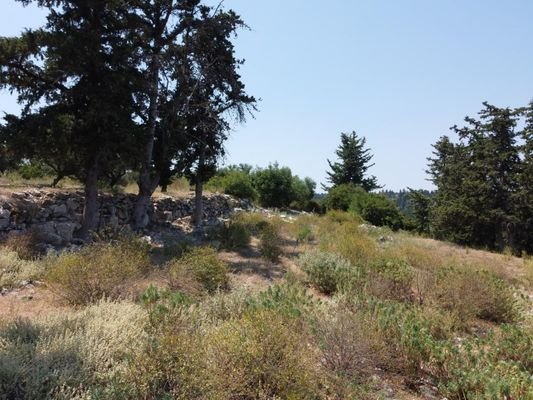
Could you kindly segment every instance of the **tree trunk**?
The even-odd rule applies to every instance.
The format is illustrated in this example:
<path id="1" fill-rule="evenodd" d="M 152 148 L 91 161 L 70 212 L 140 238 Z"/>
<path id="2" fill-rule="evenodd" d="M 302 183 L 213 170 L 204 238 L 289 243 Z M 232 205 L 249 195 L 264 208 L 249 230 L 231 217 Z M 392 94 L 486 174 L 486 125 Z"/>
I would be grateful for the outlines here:
<path id="1" fill-rule="evenodd" d="M 89 242 L 91 233 L 97 229 L 98 225 L 98 190 L 97 186 L 99 169 L 97 157 L 89 169 L 85 178 L 84 187 L 85 200 L 82 221 L 82 227 L 80 231 L 80 238 Z"/>
<path id="2" fill-rule="evenodd" d="M 205 161 L 205 154 L 206 150 L 204 145 L 202 147 L 200 154 L 196 176 L 195 189 L 195 206 L 193 220 L 197 231 L 201 231 L 203 224 L 203 172 Z"/>
<path id="3" fill-rule="evenodd" d="M 148 213 L 151 202 L 151 197 L 158 185 L 159 180 L 158 175 L 152 176 L 148 173 L 141 173 L 138 184 L 139 186 L 139 191 L 133 213 L 133 218 L 134 228 L 138 230 L 146 228 L 149 222 L 149 217 Z"/>
<path id="4" fill-rule="evenodd" d="M 57 185 L 64 177 L 64 176 L 60 174 L 56 176 L 51 184 L 51 185 L 53 188 L 57 187 Z"/>
<path id="5" fill-rule="evenodd" d="M 138 230 L 143 229 L 148 225 L 149 220 L 148 211 L 152 196 L 159 183 L 160 174 L 152 169 L 153 159 L 153 154 L 158 114 L 159 88 L 159 74 L 160 66 L 158 55 L 153 57 L 151 65 L 151 79 L 149 106 L 149 115 L 145 147 L 145 156 L 142 162 L 138 183 L 139 187 L 139 191 L 133 214 L 133 220 L 134 228 Z"/>

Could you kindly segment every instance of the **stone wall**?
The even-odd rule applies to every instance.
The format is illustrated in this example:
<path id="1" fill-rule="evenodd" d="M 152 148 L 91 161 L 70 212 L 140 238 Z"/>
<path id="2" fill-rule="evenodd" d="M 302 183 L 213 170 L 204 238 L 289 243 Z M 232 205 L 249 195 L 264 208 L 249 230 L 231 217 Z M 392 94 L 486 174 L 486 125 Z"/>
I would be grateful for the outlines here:
<path id="1" fill-rule="evenodd" d="M 0 197 L 0 231 L 7 235 L 11 232 L 23 232 L 30 231 L 34 233 L 37 240 L 56 246 L 67 245 L 76 241 L 76 234 L 81 226 L 83 203 L 83 192 L 56 192 L 37 190 L 29 190 L 24 192 L 16 192 L 9 195 Z M 177 224 L 192 215 L 194 207 L 194 199 L 190 197 L 176 198 L 169 196 L 165 196 L 153 200 L 149 213 L 151 227 Z M 99 227 L 109 226 L 114 227 L 129 226 L 132 221 L 132 214 L 136 197 L 133 193 L 119 195 L 99 195 Z M 252 204 L 234 198 L 230 196 L 217 194 L 204 196 L 204 218 L 208 223 L 221 218 L 227 218 L 237 209 L 249 209 Z"/>

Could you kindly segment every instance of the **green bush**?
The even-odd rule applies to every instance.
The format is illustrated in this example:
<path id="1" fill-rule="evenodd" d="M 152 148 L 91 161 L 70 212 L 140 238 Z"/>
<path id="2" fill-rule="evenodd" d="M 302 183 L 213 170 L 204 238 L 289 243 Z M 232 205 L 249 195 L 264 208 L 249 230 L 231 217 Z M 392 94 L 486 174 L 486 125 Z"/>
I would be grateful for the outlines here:
<path id="1" fill-rule="evenodd" d="M 403 228 L 404 218 L 401 212 L 395 204 L 385 196 L 366 192 L 363 189 L 352 184 L 341 184 L 330 189 L 325 199 L 325 204 L 327 209 L 332 210 L 350 211 L 352 213 L 359 215 L 366 221 L 377 226 L 389 226 L 392 230 L 397 230 Z"/>
<path id="2" fill-rule="evenodd" d="M 394 230 L 402 229 L 404 219 L 398 207 L 389 199 L 382 195 L 370 193 L 365 193 L 365 195 L 356 196 L 350 206 L 350 211 L 354 212 L 370 223 L 377 226 L 387 226 Z"/>
<path id="3" fill-rule="evenodd" d="M 35 236 L 32 232 L 18 234 L 16 233 L 9 234 L 5 241 L 2 243 L 4 247 L 12 251 L 16 252 L 19 257 L 24 260 L 32 260 L 43 254 L 43 252 L 38 245 L 38 241 Z"/>
<path id="4" fill-rule="evenodd" d="M 432 377 L 439 388 L 440 394 L 449 398 L 464 399 L 529 399 L 533 394 L 531 387 L 532 364 L 529 356 L 533 348 L 533 335 L 522 327 L 504 326 L 481 338 L 473 336 L 460 339 L 458 344 L 457 334 L 452 331 L 450 323 L 444 314 L 430 313 L 425 309 L 408 304 L 367 298 L 365 302 L 355 302 L 355 314 L 363 317 L 365 329 L 372 334 L 372 342 L 383 358 L 379 361 L 382 368 L 397 370 L 412 378 L 422 375 Z"/>
<path id="5" fill-rule="evenodd" d="M 465 340 L 460 351 L 454 348 L 449 348 L 439 376 L 439 386 L 441 393 L 449 398 L 473 399 L 489 399 L 493 400 L 506 399 L 533 399 L 533 386 L 531 381 L 533 370 L 531 360 L 531 356 L 533 349 L 533 337 L 530 332 L 526 333 L 523 329 L 515 326 L 503 326 L 501 334 L 490 334 L 484 338 L 471 337 Z"/>
<path id="6" fill-rule="evenodd" d="M 353 271 L 354 269 L 349 262 L 340 256 L 330 253 L 318 251 L 313 251 L 302 254 L 298 259 L 298 263 L 306 273 L 312 285 L 322 292 L 329 295 L 335 293 L 343 283 L 349 273 Z"/>
<path id="7" fill-rule="evenodd" d="M 231 250 L 245 247 L 249 245 L 251 237 L 251 233 L 244 224 L 237 222 L 231 222 L 222 228 L 220 232 L 220 238 L 222 246 L 227 249 Z"/>
<path id="8" fill-rule="evenodd" d="M 196 247 L 184 254 L 181 258 L 171 262 L 168 267 L 170 276 L 171 287 L 177 289 L 194 294 L 198 292 L 198 284 L 209 293 L 213 293 L 219 290 L 225 290 L 229 288 L 229 281 L 227 265 L 219 259 L 216 250 L 210 247 Z"/>
<path id="9" fill-rule="evenodd" d="M 33 162 L 29 163 L 23 164 L 16 170 L 22 178 L 26 180 L 37 179 L 53 176 L 55 172 L 51 168 L 44 164 L 39 162 Z"/>
<path id="10" fill-rule="evenodd" d="M 289 291 L 280 288 L 256 297 L 242 291 L 215 294 L 191 305 L 180 300 L 172 306 L 167 299 L 161 298 L 161 292 L 153 289 L 147 296 L 150 314 L 155 315 L 155 327 L 143 353 L 133 359 L 125 381 L 134 388 L 132 398 L 223 399 L 243 398 L 256 399 L 294 398 L 298 399 L 317 398 L 317 362 L 315 353 L 309 345 L 310 338 L 307 332 L 307 327 L 291 305 L 310 304 L 311 300 L 301 292 Z M 166 312 L 172 317 L 160 316 Z"/>
<path id="11" fill-rule="evenodd" d="M 278 227 L 270 223 L 263 227 L 261 232 L 260 237 L 259 249 L 263 257 L 273 262 L 277 262 L 282 253 L 281 245 L 282 241 Z"/>
<path id="12" fill-rule="evenodd" d="M 49 256 L 45 261 L 47 268 L 46 280 L 54 290 L 71 304 L 82 305 L 95 302 L 103 298 L 117 299 L 131 294 L 129 288 L 132 279 L 139 278 L 150 268 L 149 247 L 145 242 L 134 238 L 125 239 L 112 243 L 99 242 L 86 246 L 78 251 L 64 252 L 57 256 Z"/>
<path id="13" fill-rule="evenodd" d="M 139 297 L 140 304 L 148 311 L 148 315 L 151 328 L 157 329 L 168 321 L 173 319 L 175 310 L 188 305 L 194 304 L 194 300 L 186 293 L 179 291 L 173 291 L 167 288 L 161 289 L 151 284 Z"/>
<path id="14" fill-rule="evenodd" d="M 377 299 L 370 297 L 366 301 L 363 311 L 369 324 L 371 324 L 375 332 L 375 340 L 385 349 L 384 354 L 386 358 L 382 360 L 385 368 L 397 370 L 408 376 L 417 376 L 426 365 L 427 369 L 440 367 L 445 356 L 448 336 L 438 337 L 434 334 L 447 334 L 446 327 L 441 327 L 443 320 L 437 315 L 426 315 L 423 310 L 406 303 Z"/>
<path id="15" fill-rule="evenodd" d="M 353 201 L 355 196 L 363 194 L 363 196 L 366 192 L 363 189 L 359 188 L 352 184 L 342 184 L 334 187 L 329 190 L 324 202 L 325 205 L 328 210 L 336 210 L 347 211 L 350 207 Z"/>
<path id="16" fill-rule="evenodd" d="M 207 183 L 206 187 L 209 189 L 220 190 L 225 193 L 242 199 L 246 199 L 255 200 L 257 197 L 257 193 L 252 184 L 252 180 L 250 175 L 244 171 L 233 169 L 229 169 L 221 171 Z"/>
<path id="17" fill-rule="evenodd" d="M 255 213 L 241 212 L 232 217 L 232 223 L 237 223 L 245 227 L 247 231 L 254 235 L 259 235 L 265 227 L 271 223 L 267 217 L 259 213 Z"/>
<path id="18" fill-rule="evenodd" d="M 151 337 L 147 345 L 142 348 L 143 352 L 132 359 L 129 368 L 126 372 L 126 381 L 131 390 L 131 394 L 127 397 L 114 397 L 116 398 L 139 399 L 206 399 L 215 398 L 208 396 L 210 386 L 209 375 L 205 373 L 207 368 L 206 359 L 206 349 L 205 338 L 196 331 L 187 320 L 178 315 L 173 319 L 174 323 L 170 329 L 165 329 Z"/>
<path id="19" fill-rule="evenodd" d="M 308 243 L 314 239 L 313 232 L 310 225 L 303 225 L 298 228 L 296 235 L 296 238 L 299 243 Z"/>
<path id="20" fill-rule="evenodd" d="M 324 368 L 339 377 L 344 377 L 351 381 L 363 382 L 368 377 L 369 372 L 382 365 L 386 357 L 386 350 L 380 340 L 375 324 L 370 319 L 368 315 L 358 311 L 351 310 L 336 302 L 325 303 L 316 312 L 316 320 L 314 324 L 314 333 L 320 349 L 320 361 Z"/>
<path id="21" fill-rule="evenodd" d="M 190 250 L 193 246 L 192 240 L 186 239 L 175 239 L 174 238 L 165 240 L 163 246 L 160 248 L 153 249 L 153 253 L 161 256 L 163 260 L 170 260 L 181 257 L 185 253 Z"/>
<path id="22" fill-rule="evenodd" d="M 384 259 L 374 261 L 364 268 L 365 272 L 365 291 L 372 296 L 382 299 L 400 301 L 413 301 L 413 293 L 412 289 L 414 276 L 413 268 L 409 264 L 404 261 L 395 259 Z"/>
<path id="23" fill-rule="evenodd" d="M 248 306 L 254 310 L 270 310 L 286 316 L 299 317 L 309 316 L 318 303 L 316 299 L 306 291 L 305 287 L 295 284 L 272 285 L 266 290 L 260 293 L 255 297 L 248 300 Z"/>
<path id="24" fill-rule="evenodd" d="M 363 222 L 359 216 L 339 211 L 330 212 L 323 218 L 321 218 L 317 231 L 317 236 L 320 249 L 324 251 L 337 254 L 348 260 L 355 265 L 363 265 L 374 260 L 379 257 L 379 248 L 376 240 L 370 237 L 360 226 Z"/>

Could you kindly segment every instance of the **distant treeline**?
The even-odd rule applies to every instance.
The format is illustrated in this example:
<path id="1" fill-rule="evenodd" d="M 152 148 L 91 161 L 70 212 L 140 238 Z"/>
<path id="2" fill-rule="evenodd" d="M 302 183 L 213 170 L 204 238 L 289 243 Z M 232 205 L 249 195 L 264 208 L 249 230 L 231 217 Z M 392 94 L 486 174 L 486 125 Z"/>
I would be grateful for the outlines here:
<path id="1" fill-rule="evenodd" d="M 380 191 L 378 192 L 394 202 L 399 209 L 407 216 L 413 216 L 414 214 L 411 191 L 410 189 L 403 189 L 399 191 L 385 190 Z M 432 198 L 436 195 L 436 191 L 422 190 L 417 190 L 422 194 L 430 198 Z"/>

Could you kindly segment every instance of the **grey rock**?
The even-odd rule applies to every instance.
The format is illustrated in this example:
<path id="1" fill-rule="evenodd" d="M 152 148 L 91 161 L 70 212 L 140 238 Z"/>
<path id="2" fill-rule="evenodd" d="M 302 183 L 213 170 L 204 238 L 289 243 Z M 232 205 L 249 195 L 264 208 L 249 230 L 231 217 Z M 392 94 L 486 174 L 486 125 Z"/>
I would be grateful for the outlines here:
<path id="1" fill-rule="evenodd" d="M 0 229 L 4 230 L 8 229 L 10 225 L 10 221 L 5 219 L 0 219 Z"/>
<path id="2" fill-rule="evenodd" d="M 117 228 L 119 225 L 119 219 L 115 213 L 114 209 L 113 207 L 113 211 L 108 221 L 108 225 L 113 228 Z"/>
<path id="3" fill-rule="evenodd" d="M 5 208 L 1 207 L 0 208 L 0 219 L 9 219 L 11 215 L 11 211 Z"/>
<path id="4" fill-rule="evenodd" d="M 62 245 L 63 239 L 57 233 L 55 228 L 55 224 L 52 220 L 43 224 L 35 225 L 33 230 L 37 240 L 45 244 L 50 244 L 56 246 Z"/>
<path id="5" fill-rule="evenodd" d="M 53 206 L 52 206 L 51 210 L 54 217 L 66 217 L 68 216 L 68 212 L 66 204 L 61 204 Z"/>
<path id="6" fill-rule="evenodd" d="M 29 193 L 23 192 L 15 192 L 11 194 L 11 197 L 15 199 L 24 199 L 28 197 Z"/>
<path id="7" fill-rule="evenodd" d="M 80 226 L 79 224 L 71 222 L 62 222 L 56 224 L 55 228 L 58 236 L 60 236 L 63 241 L 68 243 L 72 241 L 75 230 L 79 228 Z"/>
<path id="8" fill-rule="evenodd" d="M 76 212 L 80 208 L 80 204 L 77 200 L 73 198 L 70 198 L 66 200 L 66 206 L 69 212 Z"/>
<path id="9" fill-rule="evenodd" d="M 41 208 L 37 214 L 36 218 L 40 220 L 45 220 L 50 217 L 51 212 L 49 208 Z"/>

